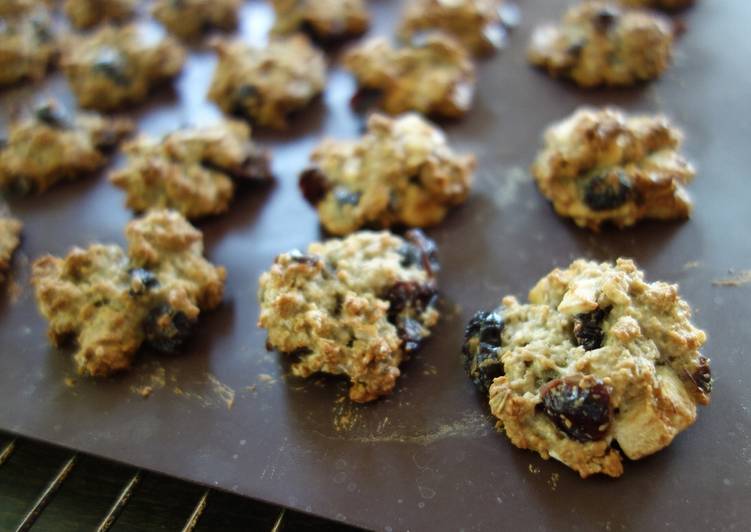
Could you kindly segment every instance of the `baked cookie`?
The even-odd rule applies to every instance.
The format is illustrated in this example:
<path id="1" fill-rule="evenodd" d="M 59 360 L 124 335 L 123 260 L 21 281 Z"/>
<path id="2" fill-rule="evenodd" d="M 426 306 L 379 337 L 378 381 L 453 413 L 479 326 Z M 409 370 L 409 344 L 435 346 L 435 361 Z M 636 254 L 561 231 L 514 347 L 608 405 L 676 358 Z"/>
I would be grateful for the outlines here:
<path id="1" fill-rule="evenodd" d="M 12 255 L 20 243 L 20 236 L 23 227 L 21 221 L 6 215 L 0 215 L 0 283 L 4 281 L 6 272 L 10 269 Z"/>
<path id="2" fill-rule="evenodd" d="M 216 41 L 214 45 L 219 55 L 219 62 L 208 95 L 226 113 L 241 116 L 258 125 L 279 129 L 287 128 L 288 115 L 304 108 L 316 97 L 322 93 L 326 79 L 326 64 L 323 54 L 313 46 L 307 38 L 300 34 L 289 38 L 272 40 L 264 49 L 252 48 L 242 42 Z"/>
<path id="3" fill-rule="evenodd" d="M 506 296 L 497 310 L 477 313 L 466 328 L 464 351 L 466 367 L 474 381 L 489 394 L 490 408 L 514 446 L 536 451 L 544 458 L 553 457 L 585 476 L 600 473 L 615 477 L 623 474 L 622 453 L 634 461 L 668 446 L 676 435 L 696 421 L 696 406 L 709 404 L 712 382 L 709 360 L 699 353 L 707 335 L 692 324 L 690 306 L 678 296 L 678 286 L 660 282 L 648 283 L 631 260 L 618 259 L 615 265 L 577 260 L 564 270 L 556 269 L 538 282 L 529 294 L 529 304 L 520 304 L 514 297 Z"/>
<path id="4" fill-rule="evenodd" d="M 323 40 L 330 40 L 359 35 L 366 31 L 370 22 L 370 17 L 364 0 L 272 0 L 271 2 L 276 14 L 276 18 L 272 31 L 279 34 L 289 34 L 301 30 L 308 30 L 317 38 Z"/>
<path id="5" fill-rule="evenodd" d="M 241 0 L 157 0 L 152 9 L 153 16 L 160 22 L 172 33 L 182 39 L 189 40 L 198 38 L 209 30 L 215 29 L 225 31 L 230 31 L 236 28 L 238 21 L 237 13 L 241 4 Z"/>
<path id="6" fill-rule="evenodd" d="M 80 373 L 93 376 L 104 376 L 129 368 L 139 348 L 144 345 L 161 352 L 176 352 L 190 334 L 201 312 L 213 309 L 221 303 L 226 273 L 224 268 L 215 266 L 203 258 L 203 235 L 175 211 L 153 211 L 146 216 L 129 223 L 125 231 L 128 248 L 127 253 L 115 245 L 94 244 L 86 249 L 74 248 L 64 259 L 47 255 L 33 263 L 32 279 L 40 312 L 49 322 L 49 337 L 57 347 L 73 336 L 77 344 L 74 361 Z"/>
<path id="7" fill-rule="evenodd" d="M 138 0 L 65 0 L 63 6 L 63 10 L 73 26 L 79 29 L 87 29 L 104 22 L 120 23 L 128 20 L 134 17 L 138 4 Z"/>
<path id="8" fill-rule="evenodd" d="M 349 398 L 357 402 L 368 402 L 391 392 L 400 373 L 399 366 L 409 354 L 417 350 L 437 321 L 435 276 L 438 269 L 435 245 L 418 230 L 412 230 L 404 239 L 387 232 L 359 232 L 346 238 L 311 244 L 305 254 L 295 251 L 278 256 L 270 270 L 260 275 L 259 299 L 261 310 L 257 326 L 268 329 L 267 347 L 292 356 L 292 375 L 304 377 L 320 372 L 347 376 L 351 382 Z"/>
<path id="9" fill-rule="evenodd" d="M 672 11 L 688 7 L 694 4 L 696 0 L 619 0 L 620 4 L 631 7 L 651 8 Z"/>
<path id="10" fill-rule="evenodd" d="M 439 30 L 453 36 L 475 55 L 485 55 L 493 52 L 502 45 L 506 33 L 500 17 L 498 0 L 407 0 L 398 34 L 407 42 L 425 30 Z"/>
<path id="11" fill-rule="evenodd" d="M 0 8 L 0 86 L 5 86 L 28 80 L 37 81 L 43 78 L 50 67 L 57 59 L 57 38 L 47 9 L 43 5 L 36 6 L 18 2 L 12 2 Z"/>
<path id="12" fill-rule="evenodd" d="M 462 45 L 446 34 L 432 33 L 402 48 L 393 48 L 386 38 L 376 37 L 350 50 L 344 57 L 344 65 L 354 73 L 361 87 L 383 91 L 382 107 L 390 114 L 398 114 L 408 111 L 415 111 L 423 114 L 450 117 L 457 117 L 466 113 L 471 106 L 475 89 L 475 76 L 474 65 Z"/>
<path id="13" fill-rule="evenodd" d="M 643 11 L 623 9 L 614 4 L 601 1 L 588 1 L 571 7 L 565 14 L 561 25 L 557 26 L 551 24 L 540 26 L 534 31 L 528 51 L 528 58 L 531 63 L 545 69 L 554 77 L 565 77 L 584 87 L 603 86 L 626 86 L 657 78 L 669 67 L 673 40 L 673 32 L 671 22 L 659 15 Z"/>
<path id="14" fill-rule="evenodd" d="M 185 50 L 170 37 L 156 41 L 140 27 L 131 25 L 121 28 L 106 26 L 91 35 L 73 37 L 63 56 L 62 66 L 73 91 L 82 107 L 108 111 L 144 101 L 154 88 L 174 78 L 181 71 L 186 55 Z"/>
<path id="15" fill-rule="evenodd" d="M 328 232 L 337 235 L 345 235 L 363 227 L 387 228 L 393 226 L 425 227 L 439 223 L 446 215 L 449 209 L 464 202 L 470 191 L 475 163 L 473 155 L 457 155 L 451 150 L 443 133 L 416 114 L 407 114 L 394 119 L 376 113 L 368 118 L 366 134 L 359 140 L 325 140 L 310 154 L 312 165 L 301 174 L 299 183 L 303 194 L 310 204 L 317 208 L 321 223 Z"/>
<path id="16" fill-rule="evenodd" d="M 0 187 L 14 190 L 21 193 L 42 192 L 62 179 L 75 179 L 93 172 L 104 166 L 108 160 L 108 152 L 133 130 L 134 124 L 129 119 L 109 118 L 93 113 L 79 113 L 69 117 L 55 101 L 49 101 L 38 106 L 31 115 L 11 123 L 6 141 L 0 152 Z"/>
<path id="17" fill-rule="evenodd" d="M 544 136 L 545 145 L 532 167 L 532 172 L 543 195 L 551 200 L 557 213 L 573 219 L 577 225 L 596 230 L 607 221 L 621 228 L 632 225 L 641 219 L 673 219 L 688 218 L 692 209 L 692 203 L 684 185 L 692 180 L 695 173 L 693 167 L 678 153 L 683 135 L 662 116 L 627 116 L 615 109 L 594 110 L 585 108 L 578 110 L 565 120 L 549 127 Z"/>
<path id="18" fill-rule="evenodd" d="M 189 219 L 226 212 L 234 194 L 233 178 L 240 180 L 266 180 L 271 178 L 268 154 L 253 144 L 250 139 L 250 129 L 245 123 L 237 121 L 223 121 L 212 126 L 178 130 L 158 140 L 143 136 L 127 144 L 124 149 L 129 159 L 128 166 L 111 174 L 110 181 L 127 192 L 127 206 L 137 212 L 160 208 L 174 209 Z"/>

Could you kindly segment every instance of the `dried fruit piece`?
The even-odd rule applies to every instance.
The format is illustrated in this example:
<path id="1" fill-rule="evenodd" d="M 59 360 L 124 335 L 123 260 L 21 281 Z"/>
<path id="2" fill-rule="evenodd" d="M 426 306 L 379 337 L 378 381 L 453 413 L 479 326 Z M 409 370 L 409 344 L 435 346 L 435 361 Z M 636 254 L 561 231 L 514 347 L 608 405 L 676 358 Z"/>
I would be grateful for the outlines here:
<path id="1" fill-rule="evenodd" d="M 465 329 L 463 351 L 465 369 L 475 384 L 482 392 L 487 393 L 494 379 L 504 374 L 503 364 L 500 359 L 501 336 L 503 329 L 503 320 L 500 313 L 481 311 L 474 315 Z"/>
<path id="2" fill-rule="evenodd" d="M 144 321 L 144 331 L 147 344 L 158 351 L 165 353 L 175 353 L 189 337 L 196 322 L 197 321 L 189 319 L 183 312 L 175 310 L 168 305 L 162 305 L 149 312 Z"/>
<path id="3" fill-rule="evenodd" d="M 574 326 L 573 331 L 577 344 L 584 347 L 584 349 L 588 351 L 600 348 L 604 339 L 604 333 L 602 329 L 602 323 L 610 311 L 610 307 L 603 309 L 599 308 L 589 313 L 576 315 L 574 319 Z"/>
<path id="4" fill-rule="evenodd" d="M 543 403 L 544 411 L 560 430 L 579 442 L 594 441 L 601 439 L 605 436 L 608 430 L 612 413 L 610 403 L 610 393 L 606 386 L 599 380 L 582 385 L 583 379 L 576 377 L 568 377 L 551 381 L 541 388 L 540 393 Z"/>

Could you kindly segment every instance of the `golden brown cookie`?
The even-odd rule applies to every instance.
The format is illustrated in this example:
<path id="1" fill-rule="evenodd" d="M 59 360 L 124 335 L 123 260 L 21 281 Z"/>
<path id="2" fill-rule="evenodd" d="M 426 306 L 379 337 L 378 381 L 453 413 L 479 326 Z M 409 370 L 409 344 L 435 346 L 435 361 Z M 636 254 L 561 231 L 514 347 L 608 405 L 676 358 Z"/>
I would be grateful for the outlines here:
<path id="1" fill-rule="evenodd" d="M 5 280 L 6 272 L 10 269 L 12 256 L 14 252 L 19 245 L 23 225 L 20 220 L 6 215 L 0 215 L 0 284 Z"/>
<path id="2" fill-rule="evenodd" d="M 77 344 L 74 360 L 79 373 L 94 376 L 105 376 L 130 367 L 137 352 L 142 345 L 164 352 L 176 352 L 189 336 L 197 321 L 200 313 L 217 307 L 221 303 L 226 273 L 224 268 L 215 266 L 203 258 L 203 235 L 175 211 L 153 211 L 146 216 L 129 223 L 125 231 L 128 248 L 127 254 L 119 246 L 95 244 L 86 249 L 74 248 L 64 259 L 48 255 L 34 261 L 32 279 L 40 312 L 49 322 L 49 338 L 56 347 L 73 338 Z"/>
<path id="3" fill-rule="evenodd" d="M 454 154 L 443 133 L 416 114 L 408 114 L 395 118 L 374 114 L 369 118 L 367 133 L 359 140 L 324 140 L 311 154 L 312 165 L 300 175 L 300 187 L 306 199 L 317 208 L 321 223 L 328 232 L 337 235 L 344 235 L 365 227 L 387 228 L 396 225 L 412 227 L 425 227 L 439 223 L 451 208 L 463 203 L 469 194 L 475 163 L 474 156 Z"/>
<path id="4" fill-rule="evenodd" d="M 156 40 L 141 27 L 131 25 L 121 28 L 106 26 L 93 34 L 73 37 L 63 56 L 62 66 L 73 91 L 82 107 L 108 111 L 143 102 L 155 88 L 175 78 L 181 70 L 186 56 L 185 51 L 171 36 Z"/>
<path id="5" fill-rule="evenodd" d="M 534 31 L 528 51 L 528 58 L 531 63 L 548 71 L 552 76 L 571 79 L 580 86 L 589 87 L 605 85 L 614 86 L 626 86 L 658 78 L 670 65 L 673 41 L 673 28 L 669 21 L 660 15 L 643 11 L 623 9 L 612 3 L 597 0 L 584 2 L 571 8 L 566 12 L 560 25 L 549 24 L 540 26 Z"/>
<path id="6" fill-rule="evenodd" d="M 219 55 L 219 61 L 208 95 L 226 113 L 241 116 L 258 125 L 279 129 L 287 128 L 288 115 L 304 108 L 324 90 L 326 76 L 326 66 L 323 54 L 313 46 L 307 38 L 300 34 L 289 38 L 271 40 L 265 48 L 253 48 L 242 42 L 215 41 L 215 47 Z"/>
<path id="7" fill-rule="evenodd" d="M 426 31 L 439 30 L 453 36 L 475 55 L 485 55 L 493 52 L 503 44 L 506 33 L 500 17 L 498 0 L 407 0 L 399 30 L 400 37 L 409 42 L 415 35 Z"/>
<path id="8" fill-rule="evenodd" d="M 110 119 L 94 113 L 80 113 L 69 116 L 55 101 L 48 101 L 38 106 L 31 115 L 11 123 L 7 140 L 0 152 L 0 188 L 10 189 L 22 193 L 34 192 L 41 193 L 59 181 L 66 179 L 76 179 L 89 174 L 103 167 L 108 162 L 108 152 L 133 130 L 134 125 L 129 119 L 117 118 Z"/>
<path id="9" fill-rule="evenodd" d="M 242 0 L 157 0 L 152 8 L 153 16 L 167 28 L 173 34 L 184 40 L 189 40 L 199 38 L 208 31 L 213 30 L 230 31 L 236 28 L 238 21 L 238 12 Z"/>
<path id="10" fill-rule="evenodd" d="M 275 11 L 276 17 L 272 31 L 279 34 L 289 34 L 301 30 L 310 30 L 315 37 L 322 40 L 330 40 L 359 35 L 366 31 L 370 23 L 370 19 L 365 0 L 272 0 L 272 5 Z"/>
<path id="11" fill-rule="evenodd" d="M 415 111 L 423 114 L 447 117 L 457 117 L 466 113 L 471 106 L 475 89 L 475 69 L 470 57 L 463 47 L 449 35 L 438 33 L 432 33 L 406 46 L 395 49 L 386 38 L 375 37 L 349 51 L 344 58 L 344 65 L 353 72 L 362 88 L 380 90 L 383 94 L 382 107 L 390 114 L 398 114 L 408 111 Z"/>
<path id="12" fill-rule="evenodd" d="M 694 178 L 694 169 L 678 151 L 682 140 L 682 134 L 663 116 L 627 116 L 615 109 L 594 110 L 583 108 L 566 119 L 549 127 L 544 136 L 545 145 L 532 167 L 532 172 L 543 195 L 551 201 L 558 214 L 572 218 L 577 225 L 596 230 L 604 223 L 611 223 L 619 227 L 631 226 L 641 219 L 679 219 L 689 217 L 693 205 L 684 186 Z"/>
<path id="13" fill-rule="evenodd" d="M 271 178 L 268 154 L 250 141 L 250 129 L 245 123 L 237 121 L 222 121 L 212 126 L 178 130 L 158 140 L 143 136 L 127 144 L 124 149 L 129 159 L 128 165 L 110 176 L 111 182 L 127 192 L 127 206 L 137 212 L 162 208 L 174 209 L 189 219 L 222 213 L 227 210 L 234 195 L 235 186 L 232 180 L 267 180 Z"/>
<path id="14" fill-rule="evenodd" d="M 513 445 L 538 452 L 543 458 L 553 457 L 575 470 L 583 477 L 599 473 L 618 478 L 623 473 L 622 454 L 634 461 L 667 447 L 678 434 L 696 421 L 696 406 L 709 404 L 712 385 L 710 362 L 700 352 L 707 335 L 691 323 L 691 308 L 678 294 L 678 286 L 660 282 L 648 283 L 631 260 L 618 259 L 615 265 L 577 260 L 565 269 L 556 269 L 538 282 L 529 294 L 529 304 L 522 304 L 508 295 L 497 310 L 477 313 L 466 328 L 464 352 L 466 368 L 480 389 L 489 394 L 489 407 Z"/>
<path id="15" fill-rule="evenodd" d="M 303 378 L 319 372 L 348 376 L 351 382 L 349 398 L 357 402 L 367 402 L 391 393 L 400 374 L 399 365 L 419 347 L 437 321 L 435 276 L 438 266 L 434 244 L 416 229 L 404 239 L 387 232 L 359 232 L 346 238 L 311 244 L 305 254 L 295 251 L 279 255 L 269 271 L 261 275 L 259 285 L 260 315 L 258 325 L 268 330 L 267 346 L 293 356 L 292 374 Z"/>
<path id="16" fill-rule="evenodd" d="M 138 0 L 65 0 L 63 7 L 64 12 L 75 28 L 82 29 L 88 29 L 104 22 L 117 23 L 124 22 L 134 17 L 138 4 Z"/>
<path id="17" fill-rule="evenodd" d="M 56 61 L 58 55 L 57 48 L 57 38 L 47 9 L 42 5 L 37 6 L 18 2 L 2 6 L 0 17 L 0 86 L 10 85 L 23 81 L 37 81 L 43 78 L 49 69 Z"/>

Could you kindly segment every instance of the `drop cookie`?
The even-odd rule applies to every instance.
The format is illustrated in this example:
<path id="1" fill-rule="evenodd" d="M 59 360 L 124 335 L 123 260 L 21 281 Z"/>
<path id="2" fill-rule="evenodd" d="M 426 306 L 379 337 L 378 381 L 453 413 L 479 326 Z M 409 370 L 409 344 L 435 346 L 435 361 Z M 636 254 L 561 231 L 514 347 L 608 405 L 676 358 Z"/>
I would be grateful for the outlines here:
<path id="1" fill-rule="evenodd" d="M 110 23 L 121 23 L 127 21 L 135 16 L 138 4 L 138 0 L 65 0 L 63 6 L 63 10 L 73 26 L 79 29 L 88 29 L 105 22 Z"/>
<path id="2" fill-rule="evenodd" d="M 407 42 L 423 31 L 439 30 L 452 36 L 461 43 L 474 55 L 486 55 L 493 52 L 503 44 L 506 33 L 502 23 L 499 10 L 500 4 L 498 0 L 407 0 L 399 30 L 400 36 Z"/>
<path id="3" fill-rule="evenodd" d="M 173 0 L 157 0 L 152 9 L 153 17 L 163 24 L 169 32 L 184 40 L 193 40 L 212 30 L 230 31 L 236 29 L 238 22 L 238 12 L 242 0 L 181 0 L 177 2 Z"/>
<path id="4" fill-rule="evenodd" d="M 12 2 L 0 6 L 0 86 L 8 86 L 24 81 L 40 81 L 58 58 L 57 39 L 48 10 L 42 5 L 38 5 L 31 3 Z"/>
<path id="5" fill-rule="evenodd" d="M 328 232 L 337 235 L 345 235 L 363 227 L 387 228 L 393 226 L 424 227 L 436 224 L 442 220 L 451 208 L 465 202 L 470 190 L 475 163 L 473 155 L 458 155 L 449 147 L 445 134 L 416 114 L 407 114 L 394 119 L 374 113 L 368 120 L 366 134 L 358 140 L 324 140 L 310 155 L 312 165 L 301 174 L 299 183 L 304 197 L 317 209 L 321 223 Z"/>
<path id="6" fill-rule="evenodd" d="M 272 5 L 275 11 L 276 17 L 272 31 L 279 34 L 288 34 L 303 30 L 308 30 L 319 40 L 334 40 L 362 34 L 366 31 L 370 23 L 370 19 L 365 0 L 272 0 Z"/>
<path id="7" fill-rule="evenodd" d="M 128 248 L 127 253 L 117 245 L 94 244 L 86 249 L 74 248 L 64 259 L 48 255 L 34 261 L 32 279 L 40 312 L 49 322 L 49 338 L 56 347 L 74 338 L 77 349 L 74 355 L 75 364 L 80 374 L 102 377 L 129 368 L 142 344 L 160 352 L 176 352 L 189 336 L 201 313 L 217 307 L 221 303 L 226 273 L 224 268 L 215 266 L 203 258 L 203 235 L 175 211 L 155 211 L 128 224 L 125 231 Z"/>
<path id="8" fill-rule="evenodd" d="M 5 144 L 0 151 L 0 187 L 22 193 L 36 192 L 41 193 L 61 180 L 74 179 L 93 173 L 107 163 L 109 152 L 126 136 L 132 132 L 134 125 L 131 120 L 120 118 L 107 118 L 95 113 L 78 113 L 70 116 L 56 101 L 48 101 L 38 106 L 30 115 L 11 123 Z"/>
<path id="9" fill-rule="evenodd" d="M 698 405 L 709 404 L 712 385 L 710 362 L 700 352 L 707 335 L 691 323 L 691 307 L 679 296 L 677 285 L 660 282 L 648 283 L 631 260 L 618 259 L 615 265 L 577 260 L 565 269 L 556 269 L 539 281 L 529 294 L 529 304 L 519 303 L 514 297 L 506 296 L 497 310 L 477 313 L 466 328 L 464 349 L 465 365 L 472 379 L 489 395 L 490 408 L 514 446 L 538 452 L 543 458 L 553 457 L 585 477 L 599 472 L 616 478 L 623 473 L 622 454 L 634 461 L 667 447 L 676 435 L 695 422 Z"/>
<path id="10" fill-rule="evenodd" d="M 14 252 L 20 244 L 21 231 L 23 226 L 20 220 L 6 215 L 0 215 L 0 283 L 4 282 L 6 273 L 10 269 L 12 256 Z"/>
<path id="11" fill-rule="evenodd" d="M 447 117 L 458 117 L 464 115 L 471 106 L 475 90 L 475 70 L 471 59 L 463 46 L 446 34 L 432 33 L 401 48 L 394 48 L 386 38 L 375 37 L 351 50 L 345 55 L 344 64 L 356 77 L 361 88 L 382 91 L 382 107 L 389 115 L 413 111 L 428 115 Z"/>
<path id="12" fill-rule="evenodd" d="M 128 157 L 128 163 L 126 167 L 111 174 L 110 182 L 127 192 L 126 205 L 136 212 L 165 208 L 174 209 L 190 220 L 227 211 L 234 194 L 235 186 L 233 181 L 256 180 L 263 181 L 271 179 L 268 153 L 256 146 L 251 140 L 251 130 L 245 123 L 238 121 L 222 121 L 212 126 L 182 129 L 169 134 L 160 140 L 143 136 L 125 145 L 124 151 Z"/>
<path id="13" fill-rule="evenodd" d="M 542 25 L 534 31 L 528 51 L 528 58 L 531 63 L 546 70 L 554 77 L 568 78 L 583 87 L 606 86 L 627 86 L 658 78 L 670 65 L 673 41 L 673 29 L 671 23 L 660 15 L 639 10 L 623 9 L 614 4 L 600 1 L 588 1 L 572 7 L 566 12 L 560 25 Z"/>
<path id="14" fill-rule="evenodd" d="M 106 26 L 91 35 L 74 36 L 63 55 L 62 68 L 81 107 L 110 111 L 143 102 L 153 90 L 175 78 L 181 70 L 186 57 L 185 50 L 171 37 L 156 39 L 140 27 L 131 25 L 121 28 Z"/>
<path id="15" fill-rule="evenodd" d="M 552 202 L 555 210 L 559 215 L 572 218 L 577 225 L 597 231 L 603 223 L 611 223 L 619 227 L 631 226 L 641 219 L 684 219 L 690 215 L 693 204 L 684 186 L 694 178 L 695 170 L 678 151 L 682 141 L 682 134 L 663 116 L 628 116 L 615 109 L 594 110 L 585 108 L 577 111 L 564 120 L 549 127 L 544 136 L 545 146 L 532 166 L 532 172 L 542 194 Z"/>
<path id="16" fill-rule="evenodd" d="M 439 318 L 436 308 L 436 274 L 438 267 L 435 245 L 418 230 L 413 230 L 404 238 L 385 232 L 359 232 L 346 238 L 311 244 L 305 254 L 295 251 L 279 255 L 270 270 L 261 275 L 259 283 L 259 299 L 261 310 L 258 325 L 268 331 L 267 347 L 289 355 L 293 361 L 291 371 L 294 376 L 306 377 L 319 372 L 347 376 L 351 382 L 349 398 L 357 402 L 369 402 L 392 392 L 400 374 L 399 365 L 419 347 Z"/>
<path id="17" fill-rule="evenodd" d="M 274 39 L 264 48 L 253 48 L 242 42 L 215 41 L 214 45 L 219 55 L 219 61 L 208 95 L 226 113 L 242 117 L 258 125 L 279 129 L 287 128 L 289 115 L 308 106 L 313 99 L 322 93 L 326 79 L 326 64 L 323 54 L 313 46 L 304 35 L 296 35 L 290 38 Z"/>

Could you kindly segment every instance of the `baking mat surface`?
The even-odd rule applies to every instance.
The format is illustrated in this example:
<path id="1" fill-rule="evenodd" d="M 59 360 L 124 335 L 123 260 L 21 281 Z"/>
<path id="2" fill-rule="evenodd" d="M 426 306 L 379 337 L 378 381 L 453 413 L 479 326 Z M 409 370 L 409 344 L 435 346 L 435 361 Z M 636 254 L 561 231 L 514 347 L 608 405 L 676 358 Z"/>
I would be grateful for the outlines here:
<path id="1" fill-rule="evenodd" d="M 296 120 L 289 134 L 260 133 L 257 140 L 274 151 L 275 185 L 244 188 L 226 215 L 198 223 L 205 233 L 208 257 L 229 269 L 226 299 L 221 309 L 204 316 L 187 353 L 169 358 L 143 353 L 134 371 L 103 382 L 76 377 L 69 355 L 50 348 L 28 284 L 29 262 L 43 253 L 64 254 L 71 247 L 97 241 L 123 243 L 122 229 L 132 215 L 123 207 L 123 195 L 100 176 L 57 186 L 41 197 L 9 199 L 13 212 L 25 222 L 24 241 L 14 263 L 10 285 L 0 301 L 0 428 L 264 500 L 375 529 L 630 529 L 723 530 L 746 527 L 751 515 L 751 379 L 749 310 L 751 257 L 751 179 L 750 41 L 747 32 L 751 3 L 705 0 L 683 15 L 688 31 L 679 39 L 674 64 L 661 81 L 633 89 L 586 92 L 552 79 L 526 65 L 523 52 L 533 24 L 556 17 L 568 2 L 520 2 L 523 16 L 505 51 L 478 64 L 479 88 L 474 108 L 465 120 L 443 124 L 456 149 L 478 154 L 476 186 L 470 200 L 429 233 L 441 246 L 443 319 L 422 351 L 406 364 L 394 395 L 365 407 L 348 402 L 344 382 L 323 378 L 302 381 L 286 378 L 280 356 L 264 351 L 264 332 L 255 328 L 257 278 L 278 253 L 320 238 L 316 217 L 297 191 L 296 178 L 310 151 L 323 136 L 356 137 L 364 120 L 348 106 L 355 84 L 344 71 L 332 67 L 326 95 Z M 695 322 L 710 334 L 706 348 L 716 381 L 712 405 L 701 409 L 697 423 L 665 450 L 640 462 L 627 462 L 621 479 L 591 478 L 585 481 L 561 465 L 515 448 L 494 429 L 488 409 L 463 372 L 459 354 L 464 324 L 475 310 L 491 308 L 507 293 L 522 297 L 541 275 L 580 256 L 602 260 L 632 256 L 652 279 L 681 283 L 681 294 L 696 307 Z M 608 102 L 632 111 L 665 111 L 686 133 L 685 152 L 698 168 L 697 180 L 689 187 L 697 203 L 694 217 L 686 223 L 645 223 L 627 231 L 607 230 L 596 236 L 556 217 L 528 177 L 527 169 L 539 147 L 543 128 L 583 104 L 602 105 Z M 159 92 L 150 104 L 133 112 L 143 131 L 159 135 L 185 123 L 208 123 L 220 114 L 204 98 L 216 60 L 208 50 L 194 49 L 175 89 Z M 3 123 L 14 107 L 51 93 L 73 102 L 62 77 L 55 73 L 31 92 L 27 86 L 2 93 Z M 248 41 L 260 42 L 271 21 L 269 9 L 258 1 L 244 5 L 242 31 Z M 400 2 L 381 0 L 368 2 L 378 19 L 371 33 L 387 33 L 395 22 Z"/>

